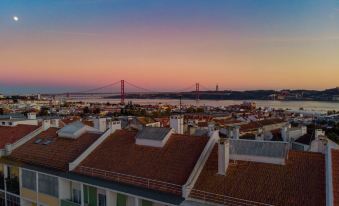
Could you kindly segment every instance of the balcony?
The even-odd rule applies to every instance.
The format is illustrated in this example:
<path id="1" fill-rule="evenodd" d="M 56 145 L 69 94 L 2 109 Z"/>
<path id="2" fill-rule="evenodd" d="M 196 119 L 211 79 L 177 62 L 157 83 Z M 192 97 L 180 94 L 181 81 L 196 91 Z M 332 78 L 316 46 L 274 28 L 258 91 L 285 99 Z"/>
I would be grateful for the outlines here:
<path id="1" fill-rule="evenodd" d="M 64 200 L 66 199 L 62 200 L 61 201 L 61 206 L 81 206 L 81 204 L 77 203 L 74 202 L 70 200 Z"/>
<path id="2" fill-rule="evenodd" d="M 18 177 L 14 177 L 10 178 L 6 178 L 6 188 L 8 192 L 19 195 L 20 194 L 19 181 Z"/>

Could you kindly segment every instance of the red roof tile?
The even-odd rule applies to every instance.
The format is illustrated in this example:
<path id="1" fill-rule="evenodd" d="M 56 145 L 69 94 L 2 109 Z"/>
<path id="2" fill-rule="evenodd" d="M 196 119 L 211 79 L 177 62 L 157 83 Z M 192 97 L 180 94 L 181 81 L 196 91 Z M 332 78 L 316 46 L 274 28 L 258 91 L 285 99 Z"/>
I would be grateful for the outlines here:
<path id="1" fill-rule="evenodd" d="M 136 133 L 124 130 L 119 130 L 109 137 L 88 156 L 80 165 L 77 171 L 81 172 L 80 166 L 91 168 L 118 173 L 156 180 L 178 185 L 183 185 L 187 180 L 200 155 L 208 140 L 206 137 L 198 137 L 179 135 L 172 135 L 164 147 L 160 148 L 146 146 L 136 145 L 135 140 Z M 103 177 L 99 175 L 98 177 Z"/>
<path id="2" fill-rule="evenodd" d="M 241 125 L 240 128 L 240 132 L 246 132 L 253 131 L 263 126 L 265 126 L 275 124 L 283 123 L 284 121 L 284 120 L 276 118 L 274 119 L 267 119 L 258 121 L 250 122 L 246 124 Z"/>
<path id="3" fill-rule="evenodd" d="M 334 204 L 335 206 L 339 206 L 339 150 L 336 150 L 332 149 L 332 174 L 333 192 L 333 196 Z"/>
<path id="4" fill-rule="evenodd" d="M 286 165 L 279 165 L 254 162 L 237 161 L 235 162 L 231 161 L 226 176 L 217 175 L 217 147 L 215 147 L 195 185 L 190 197 L 202 199 L 200 191 L 253 201 L 267 204 L 278 205 L 298 206 L 302 205 L 313 206 L 325 205 L 325 164 L 324 155 L 317 153 L 290 151 Z M 215 198 L 209 198 L 211 202 L 220 202 Z"/>
<path id="5" fill-rule="evenodd" d="M 0 149 L 2 149 L 4 148 L 6 144 L 10 144 L 14 143 L 25 136 L 37 129 L 38 129 L 39 126 L 29 125 L 18 125 L 16 126 L 11 127 L 7 126 L 0 126 Z"/>
<path id="6" fill-rule="evenodd" d="M 47 130 L 13 151 L 9 158 L 18 161 L 39 166 L 43 166 L 66 171 L 68 170 L 68 164 L 74 160 L 92 144 L 96 140 L 100 137 L 100 134 L 90 133 L 86 133 L 76 139 L 60 138 L 56 133 L 58 129 L 54 128 L 51 128 Z M 40 144 L 48 139 L 53 142 L 47 145 Z M 37 144 L 34 142 L 38 139 L 44 140 L 41 143 Z"/>

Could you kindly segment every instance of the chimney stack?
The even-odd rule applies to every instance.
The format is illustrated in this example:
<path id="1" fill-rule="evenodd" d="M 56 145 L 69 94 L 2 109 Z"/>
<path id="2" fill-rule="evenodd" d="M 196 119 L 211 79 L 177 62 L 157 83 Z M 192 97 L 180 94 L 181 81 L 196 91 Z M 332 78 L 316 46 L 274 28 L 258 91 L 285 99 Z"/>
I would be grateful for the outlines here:
<path id="1" fill-rule="evenodd" d="M 208 126 L 208 134 L 210 135 L 214 132 L 215 128 L 215 125 L 213 123 L 209 123 Z"/>
<path id="2" fill-rule="evenodd" d="M 227 138 L 233 138 L 233 134 L 232 127 L 227 127 L 226 132 L 227 130 Z"/>
<path id="3" fill-rule="evenodd" d="M 238 126 L 234 126 L 233 129 L 233 139 L 239 139 L 240 133 L 239 131 L 240 127 Z"/>
<path id="4" fill-rule="evenodd" d="M 99 131 L 104 132 L 108 129 L 107 128 L 106 118 L 97 118 L 95 119 L 94 120 L 94 127 L 99 130 Z"/>
<path id="5" fill-rule="evenodd" d="M 122 129 L 121 122 L 122 121 L 114 121 L 114 120 L 110 122 L 109 126 L 111 130 L 111 133 L 113 133 L 117 130 L 121 130 Z"/>
<path id="6" fill-rule="evenodd" d="M 27 113 L 27 118 L 30 120 L 36 120 L 36 113 L 32 112 L 31 113 Z"/>
<path id="7" fill-rule="evenodd" d="M 42 123 L 42 127 L 44 131 L 45 131 L 50 128 L 51 125 L 50 120 L 43 120 Z"/>
<path id="8" fill-rule="evenodd" d="M 226 175 L 226 172 L 229 164 L 230 150 L 230 146 L 229 139 L 227 138 L 221 138 L 220 136 L 218 144 L 218 174 L 221 175 Z"/>
<path id="9" fill-rule="evenodd" d="M 288 126 L 283 126 L 281 129 L 281 136 L 283 140 L 283 141 L 287 142 L 288 140 Z"/>
<path id="10" fill-rule="evenodd" d="M 259 128 L 257 129 L 256 140 L 264 140 L 263 128 Z"/>
<path id="11" fill-rule="evenodd" d="M 174 115 L 170 117 L 170 128 L 174 129 L 175 133 L 178 134 L 184 134 L 184 120 L 183 116 L 179 115 Z"/>

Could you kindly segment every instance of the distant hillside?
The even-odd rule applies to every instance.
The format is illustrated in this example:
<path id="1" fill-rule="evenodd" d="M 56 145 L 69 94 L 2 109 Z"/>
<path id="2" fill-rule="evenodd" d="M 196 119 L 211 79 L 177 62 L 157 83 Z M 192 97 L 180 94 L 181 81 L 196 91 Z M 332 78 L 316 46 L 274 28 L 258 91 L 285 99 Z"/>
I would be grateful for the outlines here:
<path id="1" fill-rule="evenodd" d="M 275 100 L 304 100 L 327 101 L 339 101 L 339 87 L 331 89 L 327 89 L 323 91 L 309 90 L 284 90 L 280 91 L 268 90 L 261 90 L 239 91 L 227 91 L 229 90 L 221 91 L 199 91 L 199 99 L 214 100 Z M 125 98 L 146 99 L 165 99 L 179 98 L 180 96 L 184 99 L 196 99 L 196 94 L 195 90 L 190 92 L 178 93 L 158 93 L 136 94 L 127 94 Z M 118 96 L 111 96 L 110 98 L 118 98 Z"/>

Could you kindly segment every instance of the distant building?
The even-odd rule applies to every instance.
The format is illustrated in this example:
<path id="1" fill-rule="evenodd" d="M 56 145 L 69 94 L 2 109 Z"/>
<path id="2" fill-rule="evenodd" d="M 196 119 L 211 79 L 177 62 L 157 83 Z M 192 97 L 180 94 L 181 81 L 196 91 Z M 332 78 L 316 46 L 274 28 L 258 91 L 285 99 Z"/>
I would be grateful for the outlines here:
<path id="1" fill-rule="evenodd" d="M 332 98 L 333 101 L 339 101 L 339 95 L 334 95 Z"/>

